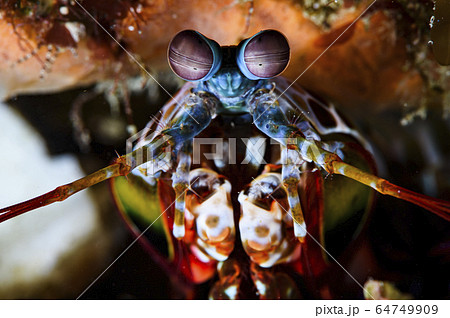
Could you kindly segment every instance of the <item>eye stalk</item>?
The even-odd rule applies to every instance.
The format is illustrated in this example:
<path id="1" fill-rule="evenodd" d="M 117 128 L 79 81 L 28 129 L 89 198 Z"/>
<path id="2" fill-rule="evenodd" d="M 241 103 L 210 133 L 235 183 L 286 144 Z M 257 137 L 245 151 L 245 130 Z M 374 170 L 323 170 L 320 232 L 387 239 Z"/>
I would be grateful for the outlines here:
<path id="1" fill-rule="evenodd" d="M 207 38 L 197 31 L 189 30 L 185 30 L 178 33 L 172 40 L 169 46 L 168 53 L 168 61 L 171 68 L 176 75 L 187 81 L 202 81 L 210 79 L 219 69 L 222 61 L 222 54 L 220 46 L 217 42 Z"/>
<path id="2" fill-rule="evenodd" d="M 282 73 L 288 65 L 290 56 L 290 50 L 288 42 L 285 36 L 278 31 L 274 30 L 265 30 L 258 33 L 252 37 L 243 41 L 239 44 L 237 56 L 237 63 L 242 73 L 251 80 L 266 79 L 274 77 Z"/>

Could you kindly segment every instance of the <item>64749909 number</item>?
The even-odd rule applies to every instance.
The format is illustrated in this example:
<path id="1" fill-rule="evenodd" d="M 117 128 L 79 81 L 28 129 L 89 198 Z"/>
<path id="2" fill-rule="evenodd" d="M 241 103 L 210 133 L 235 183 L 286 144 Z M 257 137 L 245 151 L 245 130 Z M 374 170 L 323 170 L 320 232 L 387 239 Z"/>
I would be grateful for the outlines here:
<path id="1" fill-rule="evenodd" d="M 399 314 L 433 314 L 433 315 L 438 313 L 438 306 L 436 305 L 399 305 L 394 305 L 377 305 L 375 310 L 376 314 L 386 314 L 390 315 Z"/>

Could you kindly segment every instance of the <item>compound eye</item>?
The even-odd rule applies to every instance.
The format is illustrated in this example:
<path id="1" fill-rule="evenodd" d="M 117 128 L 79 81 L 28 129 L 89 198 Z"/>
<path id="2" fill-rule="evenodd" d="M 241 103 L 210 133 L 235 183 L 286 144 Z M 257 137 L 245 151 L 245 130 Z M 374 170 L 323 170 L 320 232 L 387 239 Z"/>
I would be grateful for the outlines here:
<path id="1" fill-rule="evenodd" d="M 220 67 L 222 59 L 222 55 L 220 45 L 216 42 L 207 38 L 198 32 L 191 30 L 186 30 L 180 32 L 174 37 L 169 45 L 168 54 L 168 61 L 171 68 L 178 76 L 187 81 L 202 81 L 210 79 L 217 71 Z"/>
<path id="2" fill-rule="evenodd" d="M 242 42 L 239 46 L 237 56 L 237 63 L 242 73 L 248 78 L 252 80 L 272 78 L 282 73 L 289 63 L 290 51 L 289 45 L 284 35 L 275 30 L 265 30 L 258 33 L 252 37 Z"/>

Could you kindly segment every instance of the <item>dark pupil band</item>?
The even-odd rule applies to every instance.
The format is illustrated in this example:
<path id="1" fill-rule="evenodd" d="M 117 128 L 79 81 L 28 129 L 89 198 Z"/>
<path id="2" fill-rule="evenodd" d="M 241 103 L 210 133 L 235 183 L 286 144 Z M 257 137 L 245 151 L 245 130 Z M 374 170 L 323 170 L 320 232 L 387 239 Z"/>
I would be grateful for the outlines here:
<path id="1" fill-rule="evenodd" d="M 250 72 L 260 77 L 266 78 L 267 77 L 272 77 L 282 72 L 286 66 L 289 60 L 289 52 L 279 52 L 281 53 L 263 54 L 250 56 L 250 54 L 244 55 L 244 60 Z"/>
<path id="2" fill-rule="evenodd" d="M 274 77 L 282 73 L 289 63 L 290 53 L 289 44 L 283 34 L 275 30 L 265 30 L 258 33 L 252 37 L 241 42 L 238 47 L 237 60 L 238 67 L 245 76 L 252 80 L 266 79 Z"/>
<path id="3" fill-rule="evenodd" d="M 214 62 L 214 57 L 212 49 L 201 35 L 194 31 L 188 30 L 181 32 L 174 37 L 169 47 L 168 58 L 170 66 L 177 75 L 186 80 L 193 81 L 202 79 L 209 73 L 213 66 Z"/>
<path id="4" fill-rule="evenodd" d="M 208 73 L 211 68 L 212 64 L 212 53 L 211 55 L 211 59 L 207 58 L 202 60 L 198 59 L 197 60 L 189 57 L 182 53 L 172 50 L 169 59 L 170 59 L 170 63 L 183 70 L 181 73 L 185 74 L 189 73 L 192 77 L 200 76 L 200 78 L 204 76 Z M 190 76 L 184 75 L 188 77 Z"/>

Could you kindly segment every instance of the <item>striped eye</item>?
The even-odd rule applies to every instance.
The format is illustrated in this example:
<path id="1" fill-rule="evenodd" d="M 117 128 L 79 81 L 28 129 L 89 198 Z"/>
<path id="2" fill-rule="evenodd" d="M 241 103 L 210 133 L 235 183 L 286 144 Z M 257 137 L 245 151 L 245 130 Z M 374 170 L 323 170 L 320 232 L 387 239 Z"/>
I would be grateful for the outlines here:
<path id="1" fill-rule="evenodd" d="M 239 46 L 237 56 L 237 63 L 242 73 L 248 78 L 252 80 L 265 79 L 274 77 L 282 73 L 289 63 L 290 51 L 289 45 L 284 35 L 275 30 L 265 30 L 258 33 L 252 37 L 242 42 Z"/>
<path id="2" fill-rule="evenodd" d="M 220 45 L 216 42 L 207 38 L 198 32 L 191 30 L 185 30 L 177 34 L 172 40 L 169 46 L 168 53 L 168 59 L 170 67 L 178 76 L 187 81 L 202 81 L 210 79 L 217 71 L 220 67 L 222 59 L 222 54 Z"/>

